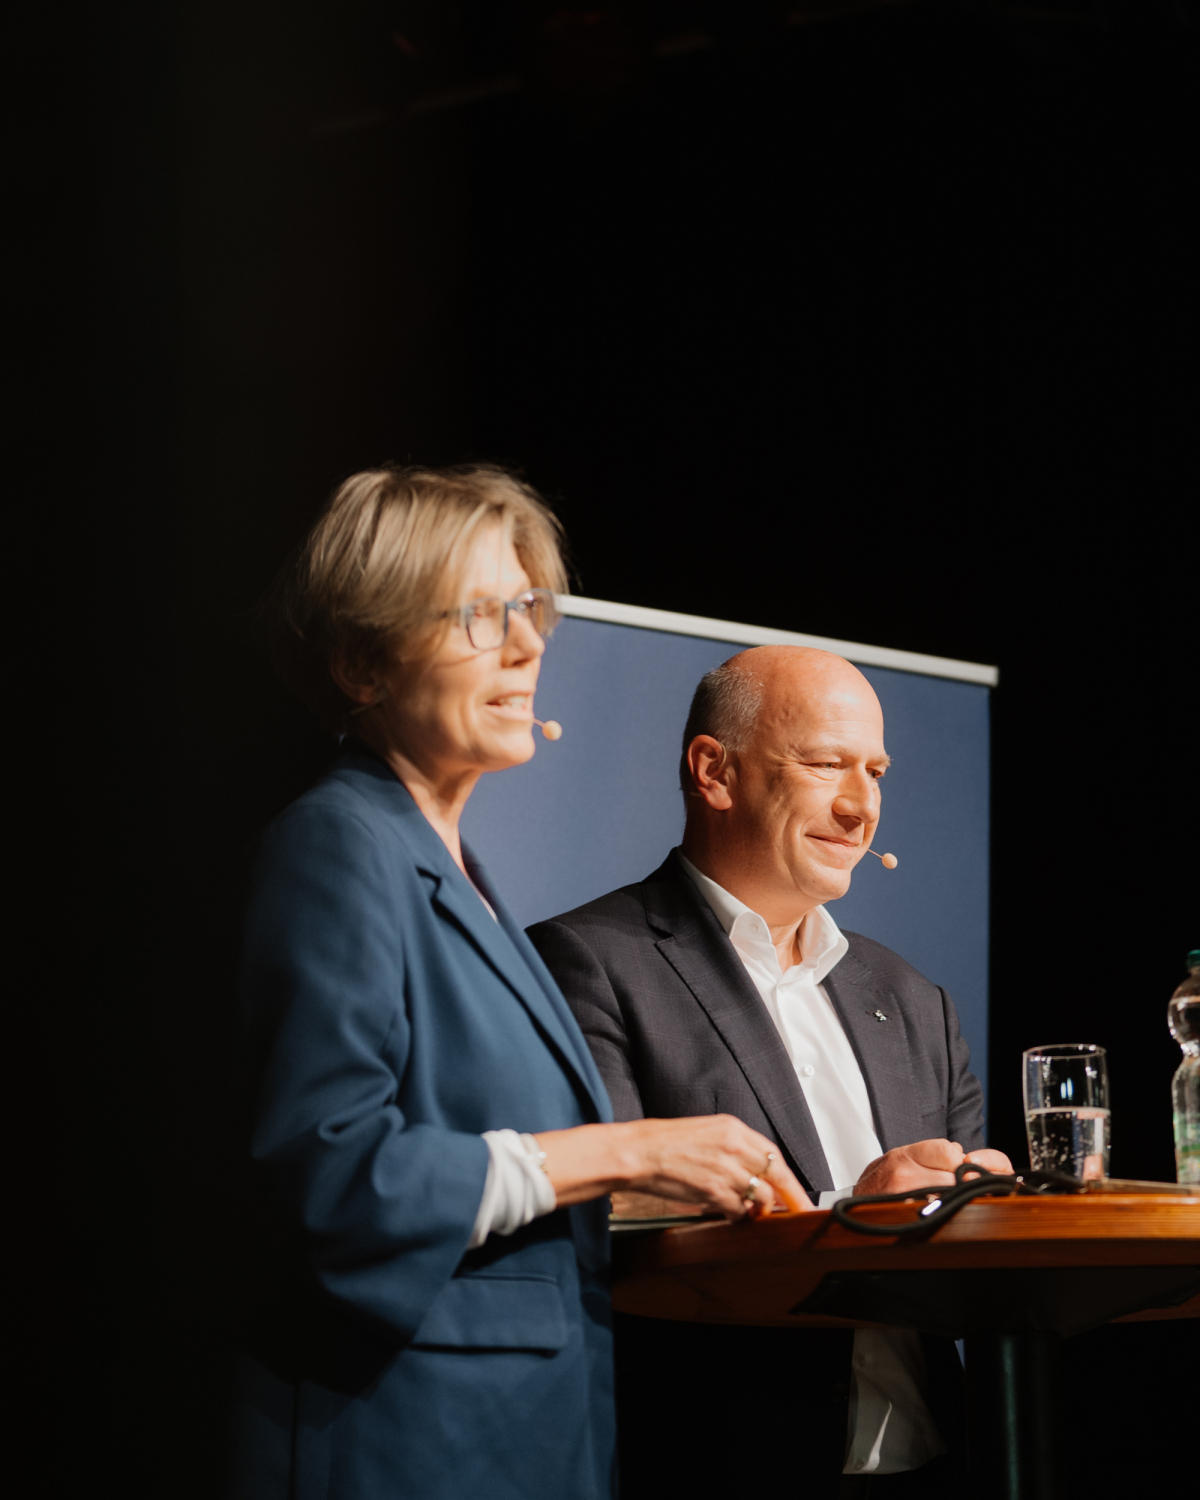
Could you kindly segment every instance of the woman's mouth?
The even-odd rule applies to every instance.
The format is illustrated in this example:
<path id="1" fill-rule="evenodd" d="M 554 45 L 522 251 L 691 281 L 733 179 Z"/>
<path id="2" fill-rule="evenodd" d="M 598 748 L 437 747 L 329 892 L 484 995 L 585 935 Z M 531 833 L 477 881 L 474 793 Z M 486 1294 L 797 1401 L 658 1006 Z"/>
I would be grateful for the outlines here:
<path id="1" fill-rule="evenodd" d="M 532 694 L 511 694 L 489 700 L 487 706 L 498 710 L 510 716 L 530 717 L 532 713 Z"/>

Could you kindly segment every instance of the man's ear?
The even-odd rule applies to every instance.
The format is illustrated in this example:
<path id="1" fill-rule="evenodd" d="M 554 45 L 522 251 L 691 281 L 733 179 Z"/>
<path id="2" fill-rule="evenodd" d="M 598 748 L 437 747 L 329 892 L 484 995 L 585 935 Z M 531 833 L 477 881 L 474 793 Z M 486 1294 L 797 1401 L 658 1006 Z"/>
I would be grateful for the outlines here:
<path id="1" fill-rule="evenodd" d="M 365 706 L 375 703 L 382 697 L 382 691 L 374 673 L 369 672 L 339 653 L 334 653 L 330 660 L 330 673 L 337 687 L 354 703 Z"/>
<path id="2" fill-rule="evenodd" d="M 713 810 L 729 810 L 733 805 L 730 786 L 734 772 L 729 757 L 719 740 L 707 735 L 699 735 L 692 740 L 687 751 L 687 762 L 693 783 L 692 795 L 705 801 Z"/>

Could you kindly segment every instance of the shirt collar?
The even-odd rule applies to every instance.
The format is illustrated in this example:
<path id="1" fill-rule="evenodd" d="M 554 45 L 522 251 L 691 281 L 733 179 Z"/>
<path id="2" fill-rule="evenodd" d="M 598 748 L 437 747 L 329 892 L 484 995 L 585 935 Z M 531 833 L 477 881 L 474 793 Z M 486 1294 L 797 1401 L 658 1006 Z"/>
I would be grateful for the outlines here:
<path id="1" fill-rule="evenodd" d="M 741 954 L 767 964 L 782 975 L 768 925 L 761 916 L 696 868 L 678 849 L 679 861 L 688 877 L 706 899 L 724 930 Z M 800 927 L 801 964 L 786 972 L 794 974 L 801 969 L 812 984 L 819 984 L 848 951 L 848 942 L 823 904 L 809 912 Z"/>

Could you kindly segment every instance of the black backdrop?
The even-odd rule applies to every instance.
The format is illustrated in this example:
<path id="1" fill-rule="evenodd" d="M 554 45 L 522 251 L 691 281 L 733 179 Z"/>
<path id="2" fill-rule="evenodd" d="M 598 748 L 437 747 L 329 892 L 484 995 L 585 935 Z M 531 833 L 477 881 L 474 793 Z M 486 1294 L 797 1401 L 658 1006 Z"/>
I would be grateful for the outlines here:
<path id="1" fill-rule="evenodd" d="M 1196 338 L 1188 100 L 1196 92 L 1194 7 L 1061 2 L 1038 16 L 985 4 L 549 6 L 332 0 L 122 4 L 48 15 L 28 150 L 43 237 L 20 295 L 34 334 L 22 384 L 36 449 L 29 509 L 48 524 L 52 616 L 68 641 L 27 702 L 54 704 L 20 783 L 33 798 L 49 763 L 66 843 L 39 834 L 25 882 L 43 919 L 38 992 L 50 1035 L 24 1053 L 34 1119 L 55 1122 L 51 1209 L 31 1226 L 52 1290 L 39 1304 L 37 1408 L 50 1418 L 35 1492 L 59 1495 L 102 1469 L 126 1494 L 216 1495 L 221 1457 L 232 957 L 245 856 L 258 827 L 318 773 L 328 748 L 272 681 L 251 641 L 254 600 L 337 478 L 379 460 L 493 458 L 520 466 L 563 515 L 582 593 L 996 664 L 991 1081 L 993 1142 L 1020 1156 L 1019 1050 L 1041 1040 L 1094 1039 L 1111 1047 L 1115 1174 L 1172 1176 L 1166 1000 L 1196 942 L 1194 461 L 1187 353 Z M 1102 1330 L 1069 1345 L 1074 1422 L 1164 1441 L 1195 1385 L 1179 1325 Z M 1087 1462 L 1091 1493 L 1115 1493 L 1135 1472 L 1112 1451 Z M 80 563 L 68 593 L 58 546 L 70 540 Z"/>

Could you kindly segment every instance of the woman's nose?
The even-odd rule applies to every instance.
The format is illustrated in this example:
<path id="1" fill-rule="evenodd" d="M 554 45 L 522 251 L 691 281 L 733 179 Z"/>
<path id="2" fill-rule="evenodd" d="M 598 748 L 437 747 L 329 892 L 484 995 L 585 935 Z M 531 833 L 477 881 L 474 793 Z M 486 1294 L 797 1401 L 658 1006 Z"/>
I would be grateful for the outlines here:
<path id="1" fill-rule="evenodd" d="M 512 665 L 531 658 L 539 658 L 545 651 L 545 641 L 537 632 L 527 615 L 513 611 L 509 611 L 507 632 L 502 647 L 502 661 L 504 665 Z"/>

